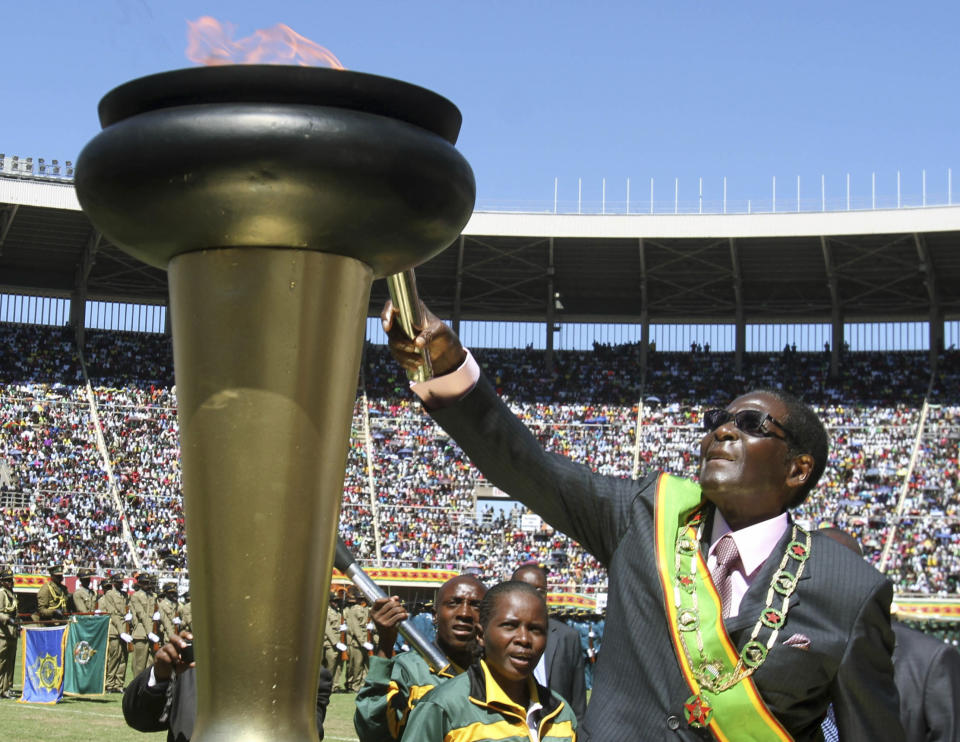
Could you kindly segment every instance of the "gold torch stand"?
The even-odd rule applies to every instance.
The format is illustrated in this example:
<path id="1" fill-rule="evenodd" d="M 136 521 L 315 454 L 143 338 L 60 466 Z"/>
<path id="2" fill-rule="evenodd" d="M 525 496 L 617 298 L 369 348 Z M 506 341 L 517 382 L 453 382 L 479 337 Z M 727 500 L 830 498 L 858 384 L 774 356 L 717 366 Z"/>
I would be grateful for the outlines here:
<path id="1" fill-rule="evenodd" d="M 78 157 L 75 185 L 84 212 L 113 244 L 150 265 L 168 270 L 195 638 L 197 712 L 193 742 L 315 742 L 315 702 L 325 616 L 371 281 L 418 265 L 451 244 L 471 214 L 475 191 L 472 171 L 454 147 L 461 119 L 454 105 L 432 92 L 387 78 L 316 68 L 229 66 L 175 71 L 133 81 L 109 93 L 100 104 L 101 131 Z"/>

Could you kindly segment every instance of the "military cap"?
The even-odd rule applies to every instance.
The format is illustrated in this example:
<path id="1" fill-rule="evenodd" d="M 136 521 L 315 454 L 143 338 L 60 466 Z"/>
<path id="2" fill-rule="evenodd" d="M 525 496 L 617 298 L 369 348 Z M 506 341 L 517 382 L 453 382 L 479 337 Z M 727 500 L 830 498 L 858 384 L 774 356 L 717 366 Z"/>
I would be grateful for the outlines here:
<path id="1" fill-rule="evenodd" d="M 57 564 L 49 567 L 48 571 L 51 576 L 60 575 L 64 575 L 64 569 L 62 564 Z"/>
<path id="2" fill-rule="evenodd" d="M 87 567 L 79 568 L 77 575 L 79 578 L 83 578 L 92 577 L 95 573 L 93 569 Z"/>
<path id="3" fill-rule="evenodd" d="M 177 584 L 174 582 L 165 582 L 162 587 L 162 592 L 165 593 L 173 592 L 177 592 Z"/>
<path id="4" fill-rule="evenodd" d="M 13 580 L 14 576 L 12 569 L 9 567 L 0 568 L 0 580 Z"/>

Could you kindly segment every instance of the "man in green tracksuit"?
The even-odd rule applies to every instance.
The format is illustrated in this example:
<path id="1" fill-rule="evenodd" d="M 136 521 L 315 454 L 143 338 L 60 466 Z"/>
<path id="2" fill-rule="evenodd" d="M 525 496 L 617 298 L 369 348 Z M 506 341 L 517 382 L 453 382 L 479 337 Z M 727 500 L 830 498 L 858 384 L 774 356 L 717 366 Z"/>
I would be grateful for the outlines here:
<path id="1" fill-rule="evenodd" d="M 392 742 L 401 738 L 409 714 L 423 696 L 435 687 L 459 675 L 472 661 L 476 644 L 479 604 L 487 589 L 474 575 L 461 575 L 445 582 L 438 591 L 436 618 L 437 629 L 436 644 L 451 661 L 451 665 L 435 674 L 420 655 L 413 651 L 393 656 L 399 623 L 409 616 L 397 598 L 377 600 L 371 615 L 379 636 L 378 647 L 371 661 L 366 681 L 357 696 L 354 725 L 361 742 Z"/>

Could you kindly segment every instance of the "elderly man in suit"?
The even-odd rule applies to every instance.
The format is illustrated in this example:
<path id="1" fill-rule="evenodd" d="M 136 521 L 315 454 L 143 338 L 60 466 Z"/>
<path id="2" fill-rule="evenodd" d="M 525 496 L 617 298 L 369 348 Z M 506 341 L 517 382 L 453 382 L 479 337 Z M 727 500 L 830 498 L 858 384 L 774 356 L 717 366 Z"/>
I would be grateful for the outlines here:
<path id="1" fill-rule="evenodd" d="M 436 378 L 412 387 L 429 411 L 494 485 L 527 504 L 557 529 L 576 539 L 609 570 L 608 632 L 596 668 L 593 696 L 579 734 L 581 740 L 637 739 L 822 740 L 820 722 L 832 702 L 843 740 L 903 740 L 891 659 L 893 637 L 888 617 L 893 588 L 887 579 L 834 541 L 803 530 L 787 512 L 806 498 L 827 465 L 828 437 L 812 409 L 777 390 L 751 392 L 703 416 L 699 483 L 653 471 L 638 481 L 602 476 L 559 455 L 547 453 L 498 396 L 454 333 L 423 307 L 425 322 L 415 341 L 403 335 L 389 302 L 381 315 L 393 354 L 408 370 L 420 366 L 422 348 L 429 352 Z"/>
<path id="2" fill-rule="evenodd" d="M 535 679 L 543 685 L 558 693 L 567 701 L 580 723 L 586 711 L 586 694 L 583 655 L 580 649 L 580 638 L 578 632 L 551 616 L 549 622 L 546 648 L 534 673 Z M 511 580 L 529 583 L 547 599 L 547 575 L 545 570 L 537 564 L 530 563 L 522 565 L 514 571 Z"/>

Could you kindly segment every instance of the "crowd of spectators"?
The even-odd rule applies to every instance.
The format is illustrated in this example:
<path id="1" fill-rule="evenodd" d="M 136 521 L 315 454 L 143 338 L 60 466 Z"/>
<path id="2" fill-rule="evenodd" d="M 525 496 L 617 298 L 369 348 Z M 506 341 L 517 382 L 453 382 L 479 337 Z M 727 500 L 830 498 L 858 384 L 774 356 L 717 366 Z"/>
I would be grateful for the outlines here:
<path id="1" fill-rule="evenodd" d="M 554 354 L 554 370 L 546 374 L 543 353 L 531 350 L 477 350 L 476 356 L 497 388 L 545 446 L 608 474 L 627 477 L 654 469 L 695 476 L 701 412 L 756 386 L 783 386 L 817 406 L 833 438 L 830 459 L 822 484 L 796 515 L 810 526 L 836 525 L 858 536 L 870 561 L 883 565 L 901 593 L 960 595 L 960 353 L 944 352 L 921 437 L 916 439 L 929 378 L 927 353 L 847 353 L 840 379 L 829 376 L 829 354 L 794 351 L 746 355 L 741 373 L 735 371 L 733 355 L 696 349 L 683 353 L 651 352 L 645 380 L 639 377 L 639 347 L 628 345 Z M 71 336 L 62 329 L 0 324 L 0 561 L 37 569 L 57 560 L 76 567 L 130 568 L 133 548 L 146 568 L 175 572 L 186 570 L 175 390 L 169 339 L 157 335 L 88 331 L 83 356 L 95 404 L 91 403 Z M 381 345 L 366 346 L 347 464 L 340 532 L 362 562 L 380 565 L 475 570 L 489 580 L 503 579 L 521 562 L 535 560 L 548 566 L 553 588 L 588 593 L 605 589 L 605 570 L 576 544 L 518 506 L 497 507 L 475 499 L 491 490 L 447 435 L 430 421 L 408 392 L 406 378 Z"/>

